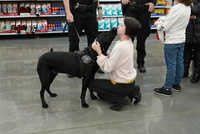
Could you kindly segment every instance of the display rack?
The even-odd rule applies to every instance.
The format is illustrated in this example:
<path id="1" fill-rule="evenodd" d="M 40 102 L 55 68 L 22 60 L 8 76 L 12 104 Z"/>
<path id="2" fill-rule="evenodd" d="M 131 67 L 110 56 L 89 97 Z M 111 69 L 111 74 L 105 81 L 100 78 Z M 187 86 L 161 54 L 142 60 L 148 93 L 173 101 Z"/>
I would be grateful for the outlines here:
<path id="1" fill-rule="evenodd" d="M 16 21 L 20 20 L 23 21 L 33 20 L 37 21 L 41 20 L 45 20 L 49 23 L 47 24 L 46 25 L 46 30 L 38 30 L 34 31 L 34 34 L 42 34 L 57 33 L 61 33 L 63 32 L 62 28 L 54 29 L 52 27 L 62 27 L 61 24 L 61 22 L 65 23 L 66 22 L 65 11 L 59 12 L 53 12 L 54 7 L 58 7 L 64 9 L 63 2 L 63 0 L 1 0 L 0 3 L 1 4 L 0 11 L 0 36 L 3 35 L 17 35 L 30 34 L 25 31 L 21 30 L 23 31 L 19 33 L 16 29 L 12 31 L 8 32 L 2 31 L 2 26 L 1 22 L 4 21 Z M 46 3 L 50 3 L 51 5 L 51 13 L 47 14 L 40 14 L 38 17 L 36 14 L 22 13 L 20 11 L 21 7 L 21 3 L 39 3 L 41 4 L 45 2 Z M 16 3 L 17 5 L 18 10 L 18 14 L 12 15 L 13 14 L 3 15 L 1 13 L 3 9 L 2 4 L 4 3 L 8 4 L 9 3 Z M 111 15 L 107 16 L 105 15 L 103 16 L 105 20 L 109 19 L 113 20 L 114 19 L 118 19 L 118 22 L 123 19 L 123 17 L 120 13 L 120 15 Z M 105 4 L 120 4 L 120 0 L 99 0 L 102 5 Z M 167 9 L 171 8 L 171 4 L 170 6 L 162 6 L 158 5 L 160 6 L 156 6 L 156 9 Z M 164 14 L 161 15 L 157 14 L 151 16 L 152 21 L 164 15 Z M 99 29 L 99 31 L 106 31 L 110 28 L 106 29 Z M 154 27 L 150 28 L 153 29 L 157 29 Z M 51 28 L 53 29 L 48 29 Z"/>

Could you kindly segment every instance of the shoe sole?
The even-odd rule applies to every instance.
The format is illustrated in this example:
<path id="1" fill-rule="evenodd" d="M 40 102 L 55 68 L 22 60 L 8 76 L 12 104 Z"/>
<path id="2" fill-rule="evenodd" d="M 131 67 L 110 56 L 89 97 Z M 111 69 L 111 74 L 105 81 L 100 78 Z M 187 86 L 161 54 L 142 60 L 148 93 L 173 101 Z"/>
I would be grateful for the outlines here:
<path id="1" fill-rule="evenodd" d="M 172 95 L 169 95 L 158 93 L 154 91 L 155 94 L 162 96 L 168 97 L 172 97 Z"/>
<path id="2" fill-rule="evenodd" d="M 172 88 L 173 90 L 177 92 L 181 92 L 181 90 L 178 90 L 174 88 Z"/>

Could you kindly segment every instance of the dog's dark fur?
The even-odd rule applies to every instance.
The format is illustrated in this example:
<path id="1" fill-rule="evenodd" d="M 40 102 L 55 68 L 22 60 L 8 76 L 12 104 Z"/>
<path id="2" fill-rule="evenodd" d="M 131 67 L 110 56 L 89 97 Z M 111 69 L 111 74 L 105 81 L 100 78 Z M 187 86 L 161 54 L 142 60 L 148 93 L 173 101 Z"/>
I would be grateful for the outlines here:
<path id="1" fill-rule="evenodd" d="M 48 92 L 51 97 L 55 97 L 58 95 L 50 91 L 50 86 L 54 79 L 58 73 L 65 73 L 80 78 L 82 78 L 82 89 L 80 99 L 81 97 L 81 103 L 82 107 L 86 108 L 90 106 L 85 102 L 86 91 L 89 83 L 92 79 L 94 79 L 95 74 L 99 67 L 97 63 L 96 62 L 97 52 L 92 49 L 91 44 L 90 46 L 85 48 L 83 51 L 79 51 L 75 53 L 71 52 L 48 52 L 44 54 L 40 57 L 38 61 L 37 70 L 40 80 L 41 83 L 41 87 L 40 96 L 43 109 L 48 107 L 48 105 L 45 100 L 44 95 L 45 90 Z M 97 40 L 100 44 L 101 45 L 102 53 L 106 55 L 106 52 L 114 39 L 117 33 L 117 30 L 118 29 L 114 28 L 109 31 L 104 32 L 98 35 Z M 88 60 L 84 63 L 82 59 L 84 55 L 88 55 L 91 59 L 88 64 L 87 62 Z M 93 93 L 93 92 L 90 92 L 91 99 L 97 99 L 96 95 L 95 97 Z"/>

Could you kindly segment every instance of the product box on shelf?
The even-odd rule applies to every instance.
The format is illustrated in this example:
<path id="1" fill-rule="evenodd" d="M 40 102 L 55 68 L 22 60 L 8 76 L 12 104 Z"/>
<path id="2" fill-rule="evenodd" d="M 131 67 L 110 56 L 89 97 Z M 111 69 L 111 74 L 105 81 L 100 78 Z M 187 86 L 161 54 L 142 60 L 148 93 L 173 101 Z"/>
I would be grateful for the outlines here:
<path id="1" fill-rule="evenodd" d="M 18 15 L 17 7 L 17 3 L 1 3 L 0 6 L 0 16 L 14 16 Z"/>
<path id="2" fill-rule="evenodd" d="M 6 29 L 6 26 L 4 21 L 0 21 L 0 33 L 5 33 Z"/>
<path id="3" fill-rule="evenodd" d="M 65 24 L 59 23 L 49 23 L 48 26 L 48 30 L 51 31 L 63 31 L 63 25 Z"/>
<path id="4" fill-rule="evenodd" d="M 65 8 L 63 7 L 52 7 L 52 14 L 57 15 L 62 15 L 63 14 L 64 16 L 65 12 Z"/>
<path id="5" fill-rule="evenodd" d="M 37 20 L 37 27 L 36 32 L 48 32 L 47 22 L 48 21 L 44 19 L 42 20 Z"/>
<path id="6" fill-rule="evenodd" d="M 2 11 L 2 7 L 0 2 L 0 16 L 3 15 Z"/>
<path id="7" fill-rule="evenodd" d="M 41 6 L 41 15 L 52 15 L 51 7 L 51 3 L 42 3 Z"/>
<path id="8" fill-rule="evenodd" d="M 122 16 L 122 13 L 121 4 L 101 4 L 102 8 L 103 17 L 104 16 Z M 97 12 L 98 14 L 98 9 Z"/>
<path id="9" fill-rule="evenodd" d="M 30 15 L 31 11 L 31 4 L 29 3 L 20 3 L 20 14 L 21 16 L 25 16 Z"/>

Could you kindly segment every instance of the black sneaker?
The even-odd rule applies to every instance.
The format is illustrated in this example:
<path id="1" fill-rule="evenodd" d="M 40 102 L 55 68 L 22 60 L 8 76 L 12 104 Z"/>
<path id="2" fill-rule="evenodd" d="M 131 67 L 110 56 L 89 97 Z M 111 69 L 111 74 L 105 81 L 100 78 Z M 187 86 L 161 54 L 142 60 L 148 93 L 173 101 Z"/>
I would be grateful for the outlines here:
<path id="1" fill-rule="evenodd" d="M 126 96 L 123 100 L 112 106 L 110 106 L 110 109 L 117 111 L 121 110 L 122 107 L 129 104 L 130 103 L 130 99 L 127 97 Z"/>
<path id="2" fill-rule="evenodd" d="M 172 92 L 171 89 L 164 89 L 163 87 L 161 88 L 156 88 L 154 89 L 154 93 L 158 95 L 168 96 L 172 96 Z"/>
<path id="3" fill-rule="evenodd" d="M 140 89 L 139 85 L 135 85 L 134 89 L 131 93 L 129 96 L 128 94 L 128 96 L 132 103 L 133 99 L 134 97 L 135 101 L 133 103 L 136 104 L 140 102 L 141 100 L 142 94 L 141 96 Z"/>
<path id="4" fill-rule="evenodd" d="M 181 91 L 181 87 L 180 84 L 175 84 L 177 85 L 172 85 L 172 89 L 175 91 L 180 92 Z"/>
<path id="5" fill-rule="evenodd" d="M 138 65 L 137 69 L 138 67 L 138 69 L 141 73 L 145 73 L 146 72 L 146 68 L 142 65 Z"/>

